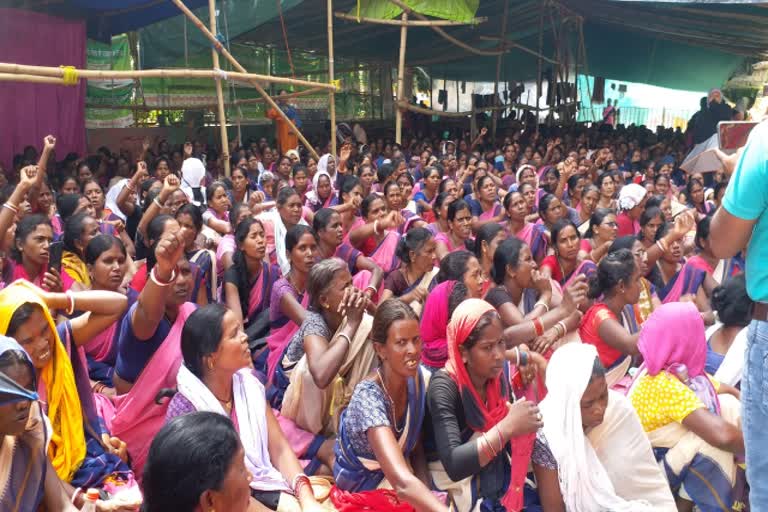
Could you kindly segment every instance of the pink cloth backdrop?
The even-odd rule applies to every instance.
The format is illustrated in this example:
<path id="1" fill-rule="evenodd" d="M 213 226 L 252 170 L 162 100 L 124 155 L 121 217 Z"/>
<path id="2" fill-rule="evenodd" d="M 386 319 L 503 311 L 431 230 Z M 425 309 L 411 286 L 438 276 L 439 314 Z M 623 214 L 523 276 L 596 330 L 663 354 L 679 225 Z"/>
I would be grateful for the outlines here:
<path id="1" fill-rule="evenodd" d="M 0 152 L 0 161 L 6 169 L 11 169 L 13 156 L 22 152 L 24 146 L 33 145 L 40 153 L 45 135 L 52 134 L 57 138 L 56 157 L 59 161 L 70 152 L 84 153 L 86 146 L 84 112 L 86 86 L 83 80 L 76 86 L 67 86 L 0 81 Z M 68 20 L 34 12 L 18 9 L 0 9 L 0 62 L 9 63 L 58 67 L 66 64 L 81 69 L 86 67 L 86 34 L 84 21 Z"/>

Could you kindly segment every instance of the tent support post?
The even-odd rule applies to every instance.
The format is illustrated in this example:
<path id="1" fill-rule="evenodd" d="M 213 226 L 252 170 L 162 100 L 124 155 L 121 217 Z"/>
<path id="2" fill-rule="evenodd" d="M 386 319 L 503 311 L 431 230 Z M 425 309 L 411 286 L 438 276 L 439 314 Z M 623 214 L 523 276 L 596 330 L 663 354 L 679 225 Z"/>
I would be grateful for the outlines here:
<path id="1" fill-rule="evenodd" d="M 180 0 L 172 0 L 175 5 L 200 29 L 203 34 L 214 46 L 215 50 L 219 51 L 231 64 L 237 70 L 242 73 L 246 73 L 246 70 L 216 38 L 214 34 L 209 31 L 197 16 Z M 248 81 L 266 101 L 268 105 L 276 111 L 296 134 L 300 140 L 314 158 L 319 159 L 319 156 L 314 148 L 283 111 L 256 80 L 248 78 Z"/>
<path id="2" fill-rule="evenodd" d="M 399 103 L 404 101 L 404 87 L 405 59 L 408 25 L 407 27 L 408 15 L 405 9 L 400 17 L 403 22 L 400 32 L 400 42 L 398 68 L 397 89 L 397 99 L 398 105 L 396 107 L 396 144 L 402 144 L 402 124 L 403 110 L 400 108 Z"/>
<path id="3" fill-rule="evenodd" d="M 502 62 L 504 53 L 500 53 L 497 57 L 496 64 L 496 70 L 494 86 L 494 106 L 499 106 L 498 93 Z M 506 39 L 506 29 L 510 0 L 506 0 L 504 3 L 504 8 L 501 29 L 499 44 L 499 48 L 502 48 Z M 499 113 L 499 110 L 494 110 L 492 115 L 491 134 L 491 140 L 495 141 L 496 137 Z M 474 138 L 474 132 L 472 136 Z"/>
<path id="4" fill-rule="evenodd" d="M 327 0 L 327 26 L 328 48 L 328 68 L 329 82 L 334 83 L 335 74 L 334 73 L 334 51 L 333 28 L 333 0 Z M 337 155 L 336 124 L 335 91 L 329 91 L 330 129 L 331 130 L 330 139 L 331 146 L 330 151 L 330 155 Z"/>
<path id="5" fill-rule="evenodd" d="M 224 165 L 225 176 L 229 178 L 231 174 L 229 152 L 229 144 L 226 123 L 226 116 L 224 104 L 222 83 L 220 79 L 214 79 L 217 99 L 218 119 L 220 127 L 221 150 L 222 158 Z M 217 34 L 215 0 L 209 0 L 209 21 L 211 33 Z M 219 55 L 214 47 L 212 50 L 212 61 L 214 70 L 219 69 Z"/>
<path id="6" fill-rule="evenodd" d="M 536 134 L 539 135 L 539 129 L 540 101 L 542 90 L 542 60 L 541 56 L 543 52 L 544 8 L 544 3 L 542 0 L 540 3 L 539 26 L 539 30 L 537 66 L 537 81 L 536 88 L 537 92 L 536 101 Z"/>

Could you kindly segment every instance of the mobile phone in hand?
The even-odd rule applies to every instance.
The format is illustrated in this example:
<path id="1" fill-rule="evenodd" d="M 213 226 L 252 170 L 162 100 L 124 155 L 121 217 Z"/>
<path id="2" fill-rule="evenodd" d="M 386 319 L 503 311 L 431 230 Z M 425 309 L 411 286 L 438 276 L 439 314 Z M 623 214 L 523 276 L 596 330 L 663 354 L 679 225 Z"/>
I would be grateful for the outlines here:
<path id="1" fill-rule="evenodd" d="M 49 249 L 49 258 L 48 269 L 56 269 L 57 272 L 61 273 L 61 265 L 63 249 L 63 241 L 55 241 L 50 244 Z"/>

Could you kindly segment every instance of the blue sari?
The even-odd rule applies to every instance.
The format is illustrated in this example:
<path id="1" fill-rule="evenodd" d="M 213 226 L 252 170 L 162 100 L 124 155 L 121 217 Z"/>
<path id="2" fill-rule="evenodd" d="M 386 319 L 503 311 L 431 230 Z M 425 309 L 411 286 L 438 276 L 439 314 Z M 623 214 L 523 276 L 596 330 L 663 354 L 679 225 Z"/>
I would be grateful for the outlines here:
<path id="1" fill-rule="evenodd" d="M 384 474 L 376 460 L 367 459 L 356 454 L 348 437 L 346 420 L 347 409 L 340 415 L 339 433 L 334 448 L 336 458 L 333 470 L 336 484 L 340 489 L 351 492 L 358 492 L 376 489 L 384 478 Z M 426 396 L 426 386 L 423 371 L 419 370 L 417 377 L 408 379 L 407 387 L 408 407 L 403 430 L 397 440 L 406 460 L 413 450 L 421 436 L 421 427 L 425 412 Z M 393 432 L 397 437 L 397 432 L 393 428 Z"/>

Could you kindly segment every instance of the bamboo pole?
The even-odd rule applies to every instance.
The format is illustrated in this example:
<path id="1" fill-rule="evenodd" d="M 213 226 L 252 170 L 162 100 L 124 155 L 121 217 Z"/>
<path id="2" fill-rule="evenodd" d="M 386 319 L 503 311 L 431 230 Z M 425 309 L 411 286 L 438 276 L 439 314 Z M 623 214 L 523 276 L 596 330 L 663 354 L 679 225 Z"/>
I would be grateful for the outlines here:
<path id="1" fill-rule="evenodd" d="M 253 85 L 253 81 L 259 81 L 292 85 L 306 87 L 317 87 L 327 90 L 334 90 L 334 85 L 304 80 L 242 72 L 227 72 L 211 70 L 179 69 L 161 69 L 124 71 L 75 69 L 78 78 L 85 79 L 109 80 L 147 78 L 191 78 L 212 79 L 217 77 L 240 81 Z M 36 66 L 5 63 L 0 63 L 0 73 L 25 74 L 60 78 L 64 77 L 64 69 L 58 67 Z"/>
<path id="2" fill-rule="evenodd" d="M 334 69 L 334 51 L 333 28 L 333 0 L 327 0 L 327 26 L 328 48 L 328 66 L 329 82 L 334 83 L 335 76 Z M 331 90 L 329 93 L 330 126 L 331 134 L 330 133 L 331 146 L 330 153 L 335 156 L 337 153 L 336 126 L 335 93 Z"/>
<path id="3" fill-rule="evenodd" d="M 503 54 L 499 54 L 496 59 L 496 64 L 494 88 L 494 106 L 498 106 L 499 102 L 498 97 L 498 92 Z M 500 46 L 506 38 L 506 30 L 509 7 L 510 0 L 505 0 L 504 5 L 503 15 L 500 36 Z M 496 136 L 499 112 L 497 109 L 493 111 L 491 126 L 491 141 L 496 141 Z"/>
<path id="4" fill-rule="evenodd" d="M 505 38 L 503 39 L 498 37 L 492 36 L 480 36 L 479 39 L 481 40 L 494 41 L 500 41 L 500 45 L 505 48 L 516 48 L 524 52 L 534 56 L 539 57 L 544 60 L 553 64 L 558 64 L 558 62 L 538 52 L 513 41 Z"/>
<path id="5" fill-rule="evenodd" d="M 214 79 L 215 84 L 217 100 L 218 121 L 220 126 L 221 149 L 224 166 L 225 176 L 229 178 L 231 173 L 229 154 L 229 143 L 226 125 L 226 114 L 224 104 L 222 85 L 220 79 Z M 215 0 L 209 0 L 209 19 L 210 29 L 213 34 L 217 33 Z M 212 48 L 212 61 L 214 69 L 220 69 L 219 56 L 215 48 Z"/>
<path id="6" fill-rule="evenodd" d="M 487 21 L 487 17 L 478 17 L 466 22 L 462 21 L 442 20 L 410 20 L 406 22 L 395 19 L 384 19 L 363 17 L 359 17 L 340 12 L 332 14 L 337 18 L 349 21 L 353 21 L 359 23 L 366 23 L 395 26 L 399 26 L 406 25 L 410 27 L 452 26 L 476 25 Z"/>
<path id="7" fill-rule="evenodd" d="M 542 66 L 543 44 L 543 39 L 544 7 L 544 3 L 542 0 L 540 4 L 539 25 L 538 52 L 539 56 L 537 60 L 537 81 L 536 114 L 536 133 L 538 136 L 539 130 L 539 126 L 540 100 L 542 92 Z"/>
<path id="8" fill-rule="evenodd" d="M 199 19 L 181 0 L 172 0 L 175 5 L 202 31 L 203 34 L 214 46 L 231 64 L 236 69 L 242 73 L 246 73 L 245 67 L 243 67 L 202 23 Z M 262 95 L 270 107 L 274 109 L 297 135 L 300 140 L 314 158 L 319 159 L 319 156 L 314 148 L 283 111 L 258 82 L 254 79 L 248 79 L 249 83 Z M 321 84 L 306 82 L 309 84 L 320 86 Z M 328 84 L 330 87 L 335 88 L 332 84 Z"/>
<path id="9" fill-rule="evenodd" d="M 483 112 L 499 110 L 505 110 L 509 108 L 525 108 L 530 110 L 534 110 L 534 108 L 528 105 L 517 103 L 509 103 L 505 105 L 501 105 L 496 107 L 484 107 L 480 109 L 474 109 L 470 111 L 454 112 L 447 112 L 425 108 L 410 104 L 406 101 L 398 101 L 397 104 L 401 109 L 427 115 L 433 115 L 442 117 L 465 118 L 477 112 Z"/>
<path id="10" fill-rule="evenodd" d="M 65 85 L 63 79 L 54 77 L 49 77 L 37 75 L 5 73 L 0 73 L 0 81 L 7 81 L 31 83 Z"/>
<path id="11" fill-rule="evenodd" d="M 398 108 L 396 108 L 396 143 L 401 145 L 402 139 L 402 121 L 403 111 L 399 106 L 404 100 L 404 80 L 407 33 L 408 25 L 402 24 L 400 32 L 400 42 L 398 66 L 397 91 L 397 98 Z M 400 18 L 404 22 L 408 22 L 408 14 L 404 9 Z"/>

